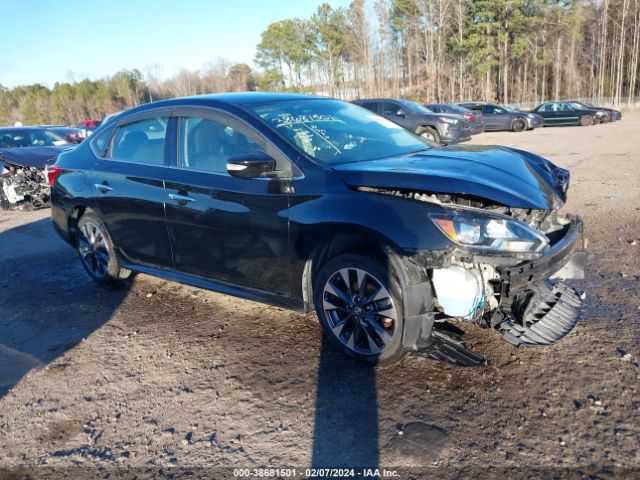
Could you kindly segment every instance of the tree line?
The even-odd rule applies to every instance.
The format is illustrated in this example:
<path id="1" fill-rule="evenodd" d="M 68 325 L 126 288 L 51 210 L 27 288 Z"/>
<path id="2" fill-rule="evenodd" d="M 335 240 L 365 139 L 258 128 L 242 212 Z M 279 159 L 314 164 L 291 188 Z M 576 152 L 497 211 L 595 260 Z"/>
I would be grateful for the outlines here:
<path id="1" fill-rule="evenodd" d="M 159 74 L 161 67 L 157 65 L 148 66 L 144 74 L 138 69 L 120 71 L 110 77 L 98 80 L 84 80 L 77 82 L 57 83 L 51 88 L 36 84 L 8 89 L 0 86 L 0 125 L 11 125 L 18 121 L 28 125 L 63 124 L 74 125 L 86 119 L 101 119 L 104 115 L 129 108 L 155 100 L 213 92 L 221 92 L 255 90 L 256 82 L 251 68 L 245 64 L 232 64 L 222 58 L 196 71 L 183 69 L 168 79 L 161 79 Z"/>
<path id="2" fill-rule="evenodd" d="M 638 58 L 640 38 L 640 0 L 354 0 L 348 8 L 333 9 L 325 3 L 308 19 L 287 19 L 267 26 L 257 50 L 256 63 L 265 69 L 270 88 L 319 91 L 340 97 L 399 96 L 432 102 L 443 102 L 474 99 L 507 103 L 521 103 L 573 97 L 601 99 L 609 96 L 611 103 L 631 102 L 638 94 Z"/>
<path id="3" fill-rule="evenodd" d="M 588 98 L 615 104 L 634 102 L 640 94 L 638 78 L 640 43 L 640 0 L 355 0 L 346 8 L 333 8 L 327 4 L 320 5 L 311 17 L 286 19 L 270 24 L 262 34 L 256 49 L 255 64 L 262 70 L 254 72 L 247 64 L 236 64 L 220 59 L 197 71 L 181 70 L 168 79 L 160 78 L 161 66 L 121 71 L 106 79 L 55 84 L 51 89 L 38 84 L 7 89 L 0 86 L 0 125 L 21 121 L 26 124 L 74 123 L 158 99 L 204 93 L 249 90 L 296 91 L 330 95 L 346 99 L 379 96 L 403 97 L 427 102 L 445 102 L 461 100 L 481 100 L 523 104 L 571 97 Z"/>

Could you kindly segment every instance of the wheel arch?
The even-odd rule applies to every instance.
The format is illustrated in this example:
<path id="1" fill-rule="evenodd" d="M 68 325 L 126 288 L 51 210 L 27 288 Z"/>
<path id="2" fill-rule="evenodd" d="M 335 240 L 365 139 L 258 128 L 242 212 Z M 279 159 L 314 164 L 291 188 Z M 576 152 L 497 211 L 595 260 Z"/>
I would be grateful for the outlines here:
<path id="1" fill-rule="evenodd" d="M 313 297 L 313 284 L 320 267 L 329 260 L 341 254 L 348 253 L 365 253 L 381 260 L 385 259 L 387 251 L 393 251 L 397 248 L 390 239 L 379 233 L 367 228 L 358 226 L 342 227 L 339 232 L 319 239 L 306 256 L 302 272 L 302 298 L 307 312 L 314 310 Z"/>
<path id="2" fill-rule="evenodd" d="M 417 125 L 417 126 L 415 130 L 416 133 L 423 129 L 430 129 L 434 131 L 439 135 L 440 135 L 440 131 L 438 129 L 438 125 L 434 121 L 434 124 L 429 124 L 422 122 Z"/>
<path id="3" fill-rule="evenodd" d="M 394 246 L 391 240 L 376 232 L 366 229 L 354 229 L 350 231 L 345 231 L 318 242 L 311 251 L 304 264 L 302 275 L 302 295 L 305 312 L 313 311 L 315 307 L 313 300 L 314 292 L 313 287 L 315 276 L 324 263 L 341 254 L 348 253 L 365 253 L 391 266 L 398 277 L 402 293 L 405 319 L 402 344 L 409 350 L 417 350 L 427 342 L 430 337 L 434 321 L 432 302 L 433 293 L 430 281 L 426 269 L 419 266 L 409 257 L 402 254 L 399 249 Z"/>
<path id="4" fill-rule="evenodd" d="M 515 122 L 520 120 L 524 122 L 525 125 L 525 129 L 528 128 L 528 124 L 529 125 L 526 117 L 521 115 L 517 115 L 512 119 L 511 124 L 511 128 L 513 129 Z"/>
<path id="5" fill-rule="evenodd" d="M 77 247 L 77 228 L 80 218 L 84 215 L 86 211 L 91 209 L 87 205 L 79 204 L 69 209 L 69 212 L 67 216 L 67 230 L 69 238 L 69 241 L 72 246 Z"/>

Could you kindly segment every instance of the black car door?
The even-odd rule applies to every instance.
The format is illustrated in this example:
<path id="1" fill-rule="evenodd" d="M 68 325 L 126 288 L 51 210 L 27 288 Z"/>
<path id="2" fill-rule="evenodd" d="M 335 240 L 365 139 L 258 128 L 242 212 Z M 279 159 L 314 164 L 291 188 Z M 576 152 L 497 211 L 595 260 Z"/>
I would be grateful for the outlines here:
<path id="1" fill-rule="evenodd" d="M 166 196 L 163 181 L 167 171 L 168 151 L 167 133 L 170 114 L 168 109 L 148 111 L 119 122 L 103 151 L 94 152 L 98 157 L 91 171 L 92 205 L 104 222 L 116 247 L 127 262 L 164 268 L 172 268 L 172 259 L 165 221 L 164 204 Z"/>
<path id="2" fill-rule="evenodd" d="M 556 102 L 543 104 L 536 113 L 543 116 L 545 125 L 557 125 L 567 123 L 566 114 L 562 112 L 561 104 Z"/>
<path id="3" fill-rule="evenodd" d="M 580 118 L 580 112 L 575 109 L 568 103 L 563 102 L 559 104 L 559 123 L 572 125 L 579 124 Z"/>
<path id="4" fill-rule="evenodd" d="M 240 179 L 227 173 L 227 160 L 231 157 L 248 152 L 263 151 L 277 158 L 271 146 L 247 125 L 228 115 L 209 109 L 184 109 L 177 109 L 177 148 L 173 165 L 166 179 L 166 217 L 176 271 L 182 272 L 242 286 L 247 286 L 284 294 L 291 293 L 290 277 L 287 181 L 277 178 Z M 278 162 L 278 169 L 284 177 L 291 178 L 290 167 L 282 157 Z"/>

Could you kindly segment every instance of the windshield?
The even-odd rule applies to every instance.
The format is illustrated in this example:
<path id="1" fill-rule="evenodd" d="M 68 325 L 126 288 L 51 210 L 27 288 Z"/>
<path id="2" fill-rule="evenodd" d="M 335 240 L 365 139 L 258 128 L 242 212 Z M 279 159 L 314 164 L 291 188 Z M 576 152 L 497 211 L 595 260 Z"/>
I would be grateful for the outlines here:
<path id="1" fill-rule="evenodd" d="M 249 110 L 255 113 L 274 128 L 285 139 L 322 164 L 333 165 L 406 155 L 431 148 L 433 145 L 392 122 L 365 109 L 349 103 L 326 99 L 311 99 L 307 100 L 286 101 L 248 106 Z"/>
<path id="2" fill-rule="evenodd" d="M 410 111 L 414 113 L 434 113 L 433 111 L 428 108 L 421 105 L 415 102 L 407 100 L 400 100 L 400 102 L 403 106 L 405 108 Z"/>
<path id="3" fill-rule="evenodd" d="M 42 129 L 5 129 L 0 131 L 0 148 L 15 148 L 41 146 L 61 146 L 67 143 L 62 137 L 50 131 Z"/>
<path id="4" fill-rule="evenodd" d="M 577 102 L 568 102 L 573 108 L 578 109 L 583 109 L 584 107 L 583 105 Z"/>

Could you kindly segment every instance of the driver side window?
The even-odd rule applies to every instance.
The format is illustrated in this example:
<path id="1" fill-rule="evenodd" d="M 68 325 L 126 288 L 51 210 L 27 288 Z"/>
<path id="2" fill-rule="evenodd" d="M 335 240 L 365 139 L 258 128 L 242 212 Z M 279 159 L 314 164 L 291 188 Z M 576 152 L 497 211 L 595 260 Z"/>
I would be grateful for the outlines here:
<path id="1" fill-rule="evenodd" d="M 386 117 L 395 117 L 397 113 L 401 110 L 405 111 L 404 110 L 401 106 L 398 105 L 393 103 L 392 103 L 387 102 L 383 103 L 382 115 Z"/>
<path id="2" fill-rule="evenodd" d="M 227 169 L 227 162 L 229 158 L 241 154 L 255 152 L 265 152 L 264 148 L 239 131 L 224 123 L 206 118 L 192 117 L 182 117 L 180 121 L 180 152 L 178 160 L 178 167 L 216 173 L 228 174 Z"/>

